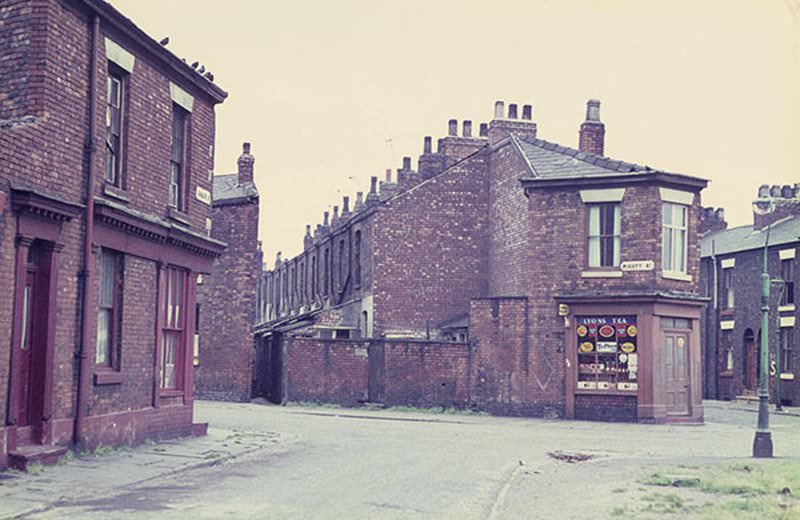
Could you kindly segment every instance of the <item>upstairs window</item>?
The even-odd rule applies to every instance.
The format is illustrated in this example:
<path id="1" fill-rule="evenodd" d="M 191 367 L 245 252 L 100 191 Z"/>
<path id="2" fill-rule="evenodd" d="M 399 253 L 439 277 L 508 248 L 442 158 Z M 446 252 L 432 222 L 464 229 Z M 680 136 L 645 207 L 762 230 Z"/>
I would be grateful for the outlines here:
<path id="1" fill-rule="evenodd" d="M 722 310 L 729 310 L 734 308 L 734 298 L 733 275 L 733 268 L 724 268 L 722 271 L 722 288 L 721 292 L 722 302 Z"/>
<path id="2" fill-rule="evenodd" d="M 169 205 L 174 208 L 181 211 L 185 211 L 185 190 L 186 178 L 185 158 L 186 152 L 185 148 L 186 134 L 186 130 L 188 115 L 185 111 L 176 105 L 173 105 L 172 130 L 172 138 L 170 164 L 169 191 Z"/>
<path id="3" fill-rule="evenodd" d="M 354 279 L 356 287 L 360 287 L 361 283 L 361 230 L 356 230 L 354 238 Z"/>
<path id="4" fill-rule="evenodd" d="M 687 238 L 688 206 L 668 202 L 664 202 L 662 206 L 662 259 L 664 271 L 685 274 L 687 270 Z"/>
<path id="5" fill-rule="evenodd" d="M 619 265 L 620 261 L 621 235 L 620 237 L 621 205 L 614 203 L 606 203 L 589 205 L 588 261 L 589 267 L 614 267 Z"/>
<path id="6" fill-rule="evenodd" d="M 790 305 L 794 304 L 794 259 L 785 259 L 781 261 L 781 278 L 784 282 L 783 292 L 781 300 L 781 305 Z"/>
<path id="7" fill-rule="evenodd" d="M 792 371 L 793 363 L 792 356 L 793 358 L 794 329 L 790 327 L 782 327 L 780 330 L 781 365 L 781 372 L 788 373 Z"/>
<path id="8" fill-rule="evenodd" d="M 124 76 L 114 68 L 109 67 L 107 77 L 106 116 L 105 170 L 105 182 L 121 189 L 122 165 L 123 127 L 125 88 Z"/>

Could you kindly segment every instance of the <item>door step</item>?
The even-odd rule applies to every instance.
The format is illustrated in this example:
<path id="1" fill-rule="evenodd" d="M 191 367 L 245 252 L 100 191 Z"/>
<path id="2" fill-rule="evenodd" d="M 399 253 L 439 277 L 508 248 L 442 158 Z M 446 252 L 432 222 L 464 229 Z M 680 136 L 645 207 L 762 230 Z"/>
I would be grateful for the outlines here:
<path id="1" fill-rule="evenodd" d="M 16 448 L 8 453 L 8 462 L 10 467 L 20 470 L 26 470 L 31 464 L 42 464 L 44 465 L 56 463 L 68 450 L 66 446 L 43 445 L 24 445 Z"/>

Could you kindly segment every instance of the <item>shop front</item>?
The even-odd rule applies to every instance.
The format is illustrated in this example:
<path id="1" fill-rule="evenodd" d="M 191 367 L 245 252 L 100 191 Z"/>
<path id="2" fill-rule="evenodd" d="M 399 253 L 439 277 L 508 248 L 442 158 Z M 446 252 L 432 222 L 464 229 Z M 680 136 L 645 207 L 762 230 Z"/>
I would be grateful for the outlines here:
<path id="1" fill-rule="evenodd" d="M 559 302 L 567 304 L 568 314 L 565 318 L 566 416 L 577 419 L 631 422 L 702 422 L 700 347 L 699 322 L 703 301 L 672 298 L 662 295 L 595 299 L 564 297 Z"/>

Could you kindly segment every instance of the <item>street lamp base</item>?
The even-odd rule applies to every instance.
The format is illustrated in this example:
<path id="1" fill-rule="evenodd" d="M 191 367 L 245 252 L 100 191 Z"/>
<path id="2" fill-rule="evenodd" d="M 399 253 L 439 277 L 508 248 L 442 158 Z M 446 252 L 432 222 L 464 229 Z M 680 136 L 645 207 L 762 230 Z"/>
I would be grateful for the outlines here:
<path id="1" fill-rule="evenodd" d="M 753 444 L 753 457 L 760 458 L 773 458 L 773 445 L 770 431 L 756 431 Z"/>

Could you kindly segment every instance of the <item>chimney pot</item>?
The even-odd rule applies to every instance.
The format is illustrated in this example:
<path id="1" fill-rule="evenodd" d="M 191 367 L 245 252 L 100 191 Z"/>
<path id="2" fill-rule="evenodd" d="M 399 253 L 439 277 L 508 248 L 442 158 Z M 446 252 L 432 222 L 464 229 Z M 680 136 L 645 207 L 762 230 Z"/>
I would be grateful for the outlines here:
<path id="1" fill-rule="evenodd" d="M 457 136 L 457 129 L 458 123 L 456 119 L 450 119 L 448 125 L 448 135 L 451 136 Z"/>
<path id="2" fill-rule="evenodd" d="M 488 137 L 488 124 L 486 123 L 481 123 L 479 129 L 479 133 L 480 137 Z"/>
<path id="3" fill-rule="evenodd" d="M 720 221 L 724 221 L 724 209 L 722 208 L 718 208 L 715 212 L 715 217 Z"/>
<path id="4" fill-rule="evenodd" d="M 432 140 L 431 136 L 425 136 L 424 139 L 423 153 L 426 154 L 430 154 L 432 149 Z"/>
<path id="5" fill-rule="evenodd" d="M 532 106 L 530 105 L 523 105 L 522 112 L 522 119 L 525 120 L 532 120 Z"/>
<path id="6" fill-rule="evenodd" d="M 517 119 L 517 104 L 509 104 L 508 109 L 508 118 L 511 119 Z"/>
<path id="7" fill-rule="evenodd" d="M 781 196 L 781 187 L 777 185 L 773 185 L 770 190 L 770 196 L 774 198 L 777 198 Z"/>
<path id="8" fill-rule="evenodd" d="M 764 198 L 768 196 L 769 196 L 770 191 L 770 187 L 768 185 L 764 184 L 764 185 L 759 186 L 758 193 L 758 198 Z"/>
<path id="9" fill-rule="evenodd" d="M 463 137 L 472 137 L 472 121 L 468 120 L 464 120 L 463 123 Z"/>
<path id="10" fill-rule="evenodd" d="M 329 226 L 329 212 L 325 210 L 324 215 L 323 226 Z"/>
<path id="11" fill-rule="evenodd" d="M 600 122 L 600 101 L 595 99 L 590 99 L 587 103 L 586 117 L 586 121 Z"/>
<path id="12" fill-rule="evenodd" d="M 495 101 L 494 119 L 504 119 L 504 102 L 502 101 Z"/>
<path id="13" fill-rule="evenodd" d="M 392 181 L 392 170 L 390 169 L 386 169 L 385 172 L 385 179 L 387 183 L 391 183 Z"/>
<path id="14" fill-rule="evenodd" d="M 402 160 L 402 169 L 405 170 L 411 170 L 411 157 L 405 156 Z"/>
<path id="15" fill-rule="evenodd" d="M 311 226 L 312 225 L 308 224 L 306 226 L 306 236 L 310 236 L 311 234 Z"/>
<path id="16" fill-rule="evenodd" d="M 363 204 L 363 192 L 360 191 L 356 193 L 356 197 L 355 208 L 357 211 Z"/>
<path id="17" fill-rule="evenodd" d="M 349 196 L 343 196 L 343 200 L 342 213 L 343 215 L 350 212 L 349 207 Z"/>
<path id="18" fill-rule="evenodd" d="M 376 176 L 372 176 L 370 182 L 370 193 L 374 195 L 377 191 L 377 187 L 378 177 Z"/>
<path id="19" fill-rule="evenodd" d="M 251 143 L 249 142 L 244 142 L 243 145 L 243 153 L 246 154 L 250 154 L 251 147 Z"/>
<path id="20" fill-rule="evenodd" d="M 791 186 L 789 185 L 783 185 L 781 189 L 781 194 L 782 198 L 793 198 L 793 190 Z"/>

